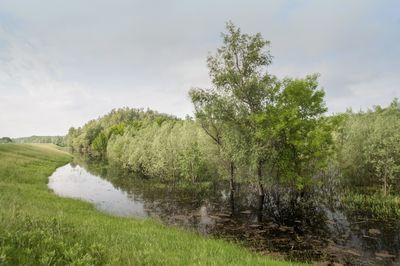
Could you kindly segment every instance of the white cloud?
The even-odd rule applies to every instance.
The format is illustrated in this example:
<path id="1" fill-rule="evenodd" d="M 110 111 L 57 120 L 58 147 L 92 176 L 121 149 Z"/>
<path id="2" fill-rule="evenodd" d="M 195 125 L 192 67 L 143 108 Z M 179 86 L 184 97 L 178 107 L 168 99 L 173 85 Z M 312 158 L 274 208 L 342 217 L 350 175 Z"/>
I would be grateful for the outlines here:
<path id="1" fill-rule="evenodd" d="M 59 134 L 66 131 L 73 121 L 79 119 L 82 124 L 85 120 L 80 119 L 83 115 L 86 119 L 90 119 L 89 115 L 94 115 L 90 107 L 98 108 L 99 104 L 106 103 L 110 100 L 101 96 L 93 95 L 90 89 L 76 82 L 58 80 L 53 71 L 55 67 L 46 61 L 46 56 L 39 53 L 29 41 L 21 38 L 1 28 L 1 40 L 5 47 L 2 51 L 2 61 L 0 65 L 0 101 L 2 110 L 0 120 L 3 125 L 1 129 L 3 135 L 15 136 L 24 134 L 19 132 L 25 130 L 34 134 Z"/>

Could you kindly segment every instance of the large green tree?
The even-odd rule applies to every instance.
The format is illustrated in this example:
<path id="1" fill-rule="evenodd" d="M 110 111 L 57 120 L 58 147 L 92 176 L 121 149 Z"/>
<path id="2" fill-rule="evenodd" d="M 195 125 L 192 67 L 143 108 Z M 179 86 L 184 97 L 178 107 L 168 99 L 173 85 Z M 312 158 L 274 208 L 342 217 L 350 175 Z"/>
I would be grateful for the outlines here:
<path id="1" fill-rule="evenodd" d="M 207 99 L 201 108 L 196 108 L 196 114 L 202 123 L 207 122 L 206 131 L 211 132 L 210 127 L 214 133 L 211 137 L 229 153 L 231 164 L 235 161 L 234 154 L 246 154 L 251 164 L 255 165 L 258 183 L 258 193 L 260 197 L 260 208 L 264 200 L 263 174 L 262 170 L 264 165 L 268 160 L 267 148 L 270 144 L 267 138 L 259 138 L 258 129 L 259 124 L 255 118 L 266 110 L 273 100 L 279 88 L 279 84 L 275 78 L 267 72 L 267 67 L 271 64 L 272 58 L 269 51 L 269 42 L 263 39 L 260 33 L 252 35 L 242 33 L 240 29 L 229 22 L 226 26 L 226 31 L 223 35 L 223 44 L 214 55 L 208 56 L 208 63 L 209 73 L 214 87 L 204 90 L 197 90 L 197 94 L 192 91 L 192 100 L 196 106 L 200 106 L 193 95 L 205 95 L 202 99 Z M 237 144 L 237 139 L 245 140 L 248 144 L 244 147 Z M 223 132 L 227 133 L 229 137 L 223 138 Z M 236 135 L 238 138 L 231 137 Z"/>
<path id="2" fill-rule="evenodd" d="M 223 38 L 223 44 L 214 55 L 208 57 L 208 67 L 213 86 L 208 89 L 191 90 L 192 99 L 195 105 L 196 115 L 204 129 L 225 152 L 232 162 L 240 163 L 244 161 L 255 175 L 251 180 L 258 184 L 259 209 L 261 214 L 263 207 L 265 192 L 264 187 L 266 180 L 288 181 L 301 189 L 324 165 L 330 141 L 330 134 L 329 127 L 322 115 L 326 110 L 323 99 L 325 94 L 318 86 L 317 75 L 312 75 L 302 79 L 286 79 L 280 81 L 268 72 L 268 68 L 272 61 L 269 49 L 269 43 L 259 33 L 252 35 L 245 34 L 231 23 L 228 23 Z"/>
<path id="3" fill-rule="evenodd" d="M 273 158 L 273 171 L 278 182 L 288 182 L 298 188 L 302 188 L 311 181 L 318 171 L 324 168 L 331 148 L 331 126 L 326 117 L 323 116 L 327 109 L 324 103 L 324 91 L 318 87 L 317 75 L 310 75 L 303 79 L 285 79 L 282 83 L 282 89 L 276 99 L 276 104 L 265 113 L 266 117 L 265 121 L 267 130 L 267 133 L 272 140 L 274 153 Z"/>

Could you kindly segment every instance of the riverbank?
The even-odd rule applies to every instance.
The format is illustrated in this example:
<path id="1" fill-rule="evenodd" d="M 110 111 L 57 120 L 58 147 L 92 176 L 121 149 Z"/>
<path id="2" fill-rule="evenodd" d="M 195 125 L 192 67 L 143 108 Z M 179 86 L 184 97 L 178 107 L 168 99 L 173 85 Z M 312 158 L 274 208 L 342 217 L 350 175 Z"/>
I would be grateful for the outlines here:
<path id="1" fill-rule="evenodd" d="M 91 204 L 76 200 L 57 197 L 47 186 L 48 178 L 56 168 L 69 162 L 73 157 L 51 145 L 31 145 L 1 144 L 0 149 L 0 265 L 63 265 L 73 263 L 77 265 L 180 265 L 295 265 L 294 263 L 273 260 L 267 257 L 257 255 L 237 246 L 221 240 L 208 239 L 193 233 L 174 228 L 169 228 L 149 219 L 140 220 L 115 217 L 97 211 Z"/>

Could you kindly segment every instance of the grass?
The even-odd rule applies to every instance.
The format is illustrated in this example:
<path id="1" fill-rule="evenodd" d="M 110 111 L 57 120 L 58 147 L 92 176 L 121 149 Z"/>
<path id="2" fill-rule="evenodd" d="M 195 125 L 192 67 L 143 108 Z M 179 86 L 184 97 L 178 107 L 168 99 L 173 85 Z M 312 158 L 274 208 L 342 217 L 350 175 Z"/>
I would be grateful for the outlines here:
<path id="1" fill-rule="evenodd" d="M 355 213 L 363 216 L 370 217 L 383 220 L 394 219 L 400 219 L 400 196 L 394 195 L 389 195 L 385 196 L 378 192 L 373 194 L 366 194 L 351 192 L 347 192 L 343 198 L 343 202 L 347 208 L 351 210 Z"/>
<path id="2" fill-rule="evenodd" d="M 52 145 L 0 144 L 0 265 L 296 265 L 290 262 L 274 260 L 267 257 L 258 255 L 236 245 L 220 240 L 206 238 L 191 232 L 164 226 L 150 219 L 138 220 L 111 216 L 98 211 L 90 204 L 77 200 L 58 197 L 47 188 L 48 176 L 58 167 L 69 162 L 72 158 L 68 153 L 58 150 Z"/>

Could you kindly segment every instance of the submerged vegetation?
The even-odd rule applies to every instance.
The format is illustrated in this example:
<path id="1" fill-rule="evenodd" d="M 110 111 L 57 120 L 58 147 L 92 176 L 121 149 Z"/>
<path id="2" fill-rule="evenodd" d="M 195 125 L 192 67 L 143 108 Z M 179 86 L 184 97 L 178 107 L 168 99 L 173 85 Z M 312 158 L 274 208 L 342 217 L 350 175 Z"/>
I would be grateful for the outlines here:
<path id="1" fill-rule="evenodd" d="M 400 218 L 400 196 L 396 195 L 384 195 L 380 193 L 376 193 L 371 195 L 358 193 L 350 193 L 345 194 L 343 198 L 343 203 L 345 204 L 346 208 L 351 210 L 357 215 L 371 217 L 377 219 L 383 220 L 398 219 Z"/>
<path id="2" fill-rule="evenodd" d="M 55 169 L 71 160 L 71 155 L 58 150 L 52 145 L 32 145 L 2 144 L 0 150 L 0 265 L 161 265 L 186 265 L 190 264 L 211 265 L 293 265 L 293 263 L 272 260 L 266 257 L 261 257 L 234 245 L 222 241 L 203 238 L 195 234 L 176 229 L 166 227 L 156 222 L 149 220 L 138 220 L 114 217 L 96 211 L 90 204 L 75 200 L 57 197 L 46 187 L 48 177 Z"/>

